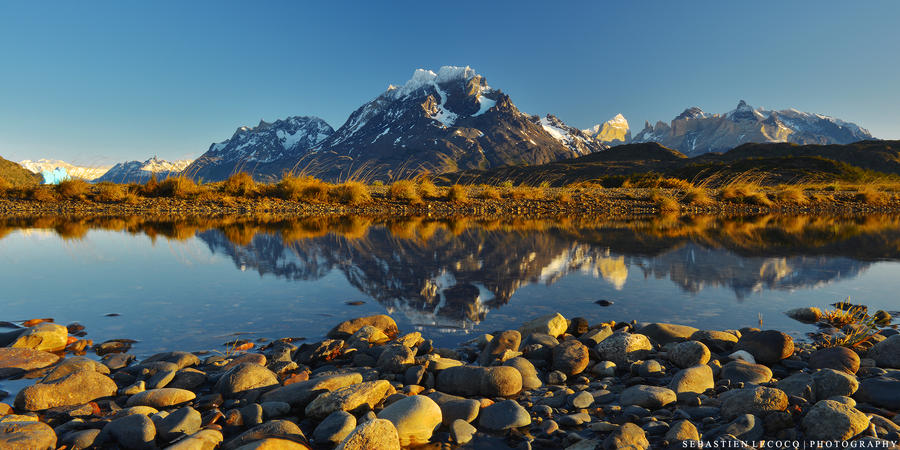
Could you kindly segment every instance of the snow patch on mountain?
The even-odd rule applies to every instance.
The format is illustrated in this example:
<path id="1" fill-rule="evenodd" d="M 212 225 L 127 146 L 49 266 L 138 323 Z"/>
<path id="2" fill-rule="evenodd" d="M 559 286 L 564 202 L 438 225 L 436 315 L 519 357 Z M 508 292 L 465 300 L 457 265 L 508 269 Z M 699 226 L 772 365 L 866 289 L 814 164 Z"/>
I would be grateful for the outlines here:
<path id="1" fill-rule="evenodd" d="M 61 160 L 48 159 L 44 158 L 36 160 L 23 160 L 18 163 L 28 170 L 35 173 L 41 173 L 45 171 L 52 171 L 63 168 L 68 177 L 90 181 L 100 177 L 109 170 L 112 166 L 80 166 L 71 164 Z"/>

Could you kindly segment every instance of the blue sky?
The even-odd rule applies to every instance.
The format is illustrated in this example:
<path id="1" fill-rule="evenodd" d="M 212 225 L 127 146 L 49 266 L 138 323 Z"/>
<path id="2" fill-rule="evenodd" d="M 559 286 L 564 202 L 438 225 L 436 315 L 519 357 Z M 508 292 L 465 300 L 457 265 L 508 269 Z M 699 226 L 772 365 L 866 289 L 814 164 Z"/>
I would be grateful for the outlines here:
<path id="1" fill-rule="evenodd" d="M 157 155 L 167 159 L 197 157 L 213 142 L 228 139 L 237 127 L 294 115 L 318 115 L 337 129 L 353 110 L 392 84 L 403 84 L 417 67 L 436 69 L 442 65 L 470 65 L 496 87 L 506 91 L 521 110 L 537 114 L 554 113 L 571 125 L 584 128 L 622 112 L 637 130 L 645 121 L 668 120 L 693 104 L 711 112 L 726 112 L 743 99 L 755 106 L 798 109 L 831 115 L 859 123 L 880 138 L 900 139 L 900 34 L 895 30 L 900 4 L 893 0 L 858 2 L 804 1 L 570 2 L 560 5 L 545 1 L 245 2 L 199 1 L 5 2 L 0 25 L 0 156 L 15 160 L 51 157 L 83 164 L 102 164 Z"/>

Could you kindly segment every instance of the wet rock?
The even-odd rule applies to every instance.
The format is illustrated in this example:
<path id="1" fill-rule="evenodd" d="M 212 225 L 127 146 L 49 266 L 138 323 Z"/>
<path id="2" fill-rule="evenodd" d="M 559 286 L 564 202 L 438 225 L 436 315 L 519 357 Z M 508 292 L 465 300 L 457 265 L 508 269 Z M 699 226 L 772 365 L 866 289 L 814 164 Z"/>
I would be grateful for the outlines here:
<path id="1" fill-rule="evenodd" d="M 329 331 L 327 337 L 334 339 L 341 339 L 348 338 L 361 328 L 368 325 L 377 328 L 390 338 L 396 338 L 399 334 L 399 330 L 394 320 L 390 317 L 386 315 L 372 315 L 374 316 L 361 317 L 345 321 L 339 324 Z"/>
<path id="2" fill-rule="evenodd" d="M 734 419 L 733 421 L 723 426 L 713 430 L 708 434 L 712 437 L 718 437 L 724 435 L 730 435 L 744 441 L 755 441 L 762 437 L 765 431 L 762 421 L 756 416 L 751 414 L 743 414 Z"/>
<path id="3" fill-rule="evenodd" d="M 47 424 L 40 422 L 0 422 L 0 448 L 7 450 L 54 450 L 56 447 L 57 437 L 53 429 Z"/>
<path id="4" fill-rule="evenodd" d="M 188 406 L 178 409 L 156 423 L 156 429 L 160 439 L 164 442 L 170 442 L 184 435 L 190 435 L 199 431 L 201 424 L 201 414 L 193 408 Z"/>
<path id="5" fill-rule="evenodd" d="M 303 409 L 315 398 L 320 394 L 327 391 L 332 391 L 355 384 L 362 383 L 363 379 L 362 374 L 355 372 L 350 373 L 330 375 L 316 377 L 309 380 L 291 384 L 276 388 L 263 394 L 259 399 L 264 402 L 270 402 L 275 401 L 287 403 L 293 407 Z"/>
<path id="6" fill-rule="evenodd" d="M 835 396 L 850 396 L 858 390 L 859 383 L 855 376 L 844 372 L 831 369 L 822 369 L 813 373 L 811 377 L 814 384 L 815 397 L 817 400 Z"/>
<path id="7" fill-rule="evenodd" d="M 223 436 L 221 432 L 213 429 L 204 429 L 193 434 L 184 439 L 180 440 L 176 443 L 166 448 L 166 450 L 214 450 L 223 440 Z"/>
<path id="8" fill-rule="evenodd" d="M 652 323 L 640 328 L 636 333 L 647 336 L 656 344 L 661 345 L 688 340 L 694 333 L 700 331 L 696 328 L 684 325 L 661 323 Z"/>
<path id="9" fill-rule="evenodd" d="M 707 365 L 699 365 L 683 369 L 677 372 L 669 384 L 669 388 L 677 394 L 688 393 L 694 393 L 701 394 L 707 390 L 715 387 L 715 383 L 712 369 Z"/>
<path id="10" fill-rule="evenodd" d="M 62 350 L 67 346 L 68 332 L 67 327 L 57 324 L 48 322 L 44 322 L 25 329 L 8 347 L 17 348 L 24 348 L 43 351 L 54 352 Z"/>
<path id="11" fill-rule="evenodd" d="M 637 405 L 652 410 L 658 409 L 676 401 L 677 397 L 675 392 L 667 388 L 655 386 L 641 385 L 635 385 L 624 390 L 620 395 L 620 403 L 623 405 Z"/>
<path id="12" fill-rule="evenodd" d="M 152 421 L 147 416 L 135 414 L 114 420 L 105 425 L 97 439 L 100 442 L 107 444 L 116 443 L 122 448 L 131 450 L 154 449 L 155 447 L 156 430 Z"/>
<path id="13" fill-rule="evenodd" d="M 226 442 L 222 447 L 223 450 L 234 450 L 244 445 L 261 439 L 282 437 L 291 439 L 292 438 L 306 440 L 300 428 L 295 424 L 287 420 L 274 420 L 256 426 L 242 433 L 236 437 Z"/>
<path id="14" fill-rule="evenodd" d="M 603 446 L 606 450 L 623 449 L 645 450 L 649 448 L 650 444 L 646 437 L 644 430 L 632 423 L 625 423 L 611 433 L 604 441 Z"/>
<path id="15" fill-rule="evenodd" d="M 377 414 L 377 418 L 391 421 L 397 430 L 399 440 L 402 447 L 421 445 L 426 443 L 430 440 L 433 433 L 442 422 L 442 414 L 441 409 L 431 398 L 421 395 L 413 395 L 392 403 Z"/>
<path id="16" fill-rule="evenodd" d="M 243 425 L 246 426 L 254 426 L 263 423 L 263 413 L 262 406 L 256 403 L 251 403 L 251 404 L 244 406 L 239 409 Z"/>
<path id="17" fill-rule="evenodd" d="M 396 429 L 390 421 L 376 418 L 362 423 L 356 427 L 340 445 L 335 450 L 400 450 L 399 436 Z"/>
<path id="18" fill-rule="evenodd" d="M 874 345 L 866 354 L 868 358 L 874 359 L 878 367 L 900 369 L 900 334 L 896 334 Z"/>
<path id="19" fill-rule="evenodd" d="M 629 365 L 634 362 L 645 359 L 652 349 L 652 346 L 646 335 L 640 334 L 631 334 L 623 332 L 617 332 L 599 343 L 595 348 L 602 359 L 611 361 L 618 365 Z"/>
<path id="20" fill-rule="evenodd" d="M 860 381 L 857 391 L 854 396 L 857 401 L 864 402 L 894 411 L 900 410 L 900 380 L 886 377 L 875 377 L 864 379 Z"/>
<path id="21" fill-rule="evenodd" d="M 112 353 L 103 356 L 102 363 L 107 366 L 111 370 L 118 370 L 126 367 L 129 365 L 135 360 L 135 356 L 125 353 Z"/>
<path id="22" fill-rule="evenodd" d="M 305 409 L 306 415 L 315 418 L 323 419 L 333 412 L 342 410 L 352 412 L 365 405 L 370 409 L 390 394 L 394 393 L 394 389 L 388 381 L 382 380 L 376 380 L 352 385 L 329 392 L 323 393 L 310 402 Z"/>
<path id="23" fill-rule="evenodd" d="M 538 378 L 537 371 L 532 363 L 528 360 L 522 357 L 518 357 L 505 361 L 502 365 L 516 368 L 522 376 L 522 386 L 524 390 L 531 390 L 539 388 L 542 386 L 542 381 Z"/>
<path id="24" fill-rule="evenodd" d="M 177 405 L 193 400 L 197 396 L 191 391 L 182 389 L 170 388 L 161 388 L 163 389 L 150 390 L 134 395 L 127 400 L 127 406 L 147 406 L 159 409 Z"/>
<path id="25" fill-rule="evenodd" d="M 478 358 L 478 364 L 485 366 L 489 365 L 494 361 L 500 358 L 506 351 L 518 352 L 521 341 L 521 334 L 515 330 L 507 330 L 496 335 L 484 348 Z"/>
<path id="26" fill-rule="evenodd" d="M 549 335 L 555 338 L 565 333 L 568 327 L 568 323 L 564 316 L 558 313 L 541 316 L 523 324 L 519 329 L 521 336 L 527 337 L 531 334 L 538 333 Z"/>
<path id="27" fill-rule="evenodd" d="M 683 445 L 680 443 L 687 441 L 699 441 L 700 437 L 699 433 L 695 425 L 688 420 L 680 420 L 675 422 L 674 422 L 666 433 L 664 439 L 669 442 L 675 444 L 675 447 L 683 447 L 681 448 L 691 447 L 688 445 Z"/>
<path id="28" fill-rule="evenodd" d="M 254 363 L 242 363 L 225 373 L 217 382 L 214 388 L 215 391 L 225 396 L 232 396 L 260 390 L 273 386 L 277 386 L 279 383 L 276 375 L 265 367 Z"/>
<path id="29" fill-rule="evenodd" d="M 64 375 L 49 382 L 41 382 L 25 388 L 20 391 L 16 397 L 14 404 L 17 409 L 31 411 L 36 411 L 56 407 L 82 404 L 100 398 L 116 395 L 117 385 L 108 376 L 92 371 L 81 371 Z"/>
<path id="30" fill-rule="evenodd" d="M 722 416 L 729 420 L 733 419 L 744 414 L 751 414 L 762 417 L 771 412 L 780 411 L 784 411 L 788 405 L 788 397 L 784 392 L 776 388 L 762 387 L 754 387 L 729 391 L 727 396 L 723 401 L 720 410 Z"/>
<path id="31" fill-rule="evenodd" d="M 569 325 L 566 332 L 574 336 L 580 336 L 588 331 L 589 327 L 589 323 L 586 318 L 580 317 L 575 317 L 569 320 Z"/>
<path id="32" fill-rule="evenodd" d="M 161 362 L 167 362 L 175 365 L 178 370 L 186 367 L 196 366 L 200 364 L 199 358 L 195 355 L 191 353 L 182 351 L 173 351 L 155 354 L 141 361 L 141 365 L 146 365 L 150 363 Z"/>
<path id="33" fill-rule="evenodd" d="M 810 356 L 808 364 L 811 369 L 825 369 L 825 368 L 843 371 L 850 374 L 856 374 L 860 366 L 860 359 L 857 353 L 845 347 L 840 346 L 817 349 Z"/>
<path id="34" fill-rule="evenodd" d="M 315 429 L 313 433 L 314 442 L 319 445 L 336 445 L 342 441 L 356 428 L 357 424 L 356 418 L 351 414 L 344 411 L 335 411 L 326 417 Z"/>
<path id="35" fill-rule="evenodd" d="M 721 369 L 720 378 L 728 380 L 733 384 L 741 382 L 752 384 L 760 384 L 768 382 L 772 377 L 772 371 L 767 366 L 760 364 L 755 364 L 740 360 L 736 360 L 728 363 Z"/>
<path id="36" fill-rule="evenodd" d="M 553 370 L 548 374 L 547 379 L 548 384 L 553 385 L 564 385 L 567 380 L 567 376 L 562 372 L 557 370 Z"/>
<path id="37" fill-rule="evenodd" d="M 264 418 L 268 420 L 270 419 L 282 417 L 286 416 L 290 413 L 291 409 L 290 404 L 283 402 L 264 402 L 260 404 L 263 411 Z"/>
<path id="38" fill-rule="evenodd" d="M 831 400 L 823 400 L 816 403 L 803 418 L 802 423 L 808 438 L 816 440 L 845 440 L 857 435 L 869 426 L 869 419 L 865 414 L 854 408 Z"/>
<path id="39" fill-rule="evenodd" d="M 744 350 L 750 353 L 758 363 L 767 364 L 775 364 L 792 355 L 794 351 L 794 346 L 793 339 L 785 333 L 775 330 L 767 330 L 763 331 L 744 333 L 735 346 L 735 350 Z"/>
<path id="40" fill-rule="evenodd" d="M 83 357 L 72 357 L 63 360 L 48 373 L 41 381 L 43 383 L 49 383 L 54 382 L 76 372 L 94 372 L 106 375 L 111 371 L 104 365 L 93 360 Z"/>
<path id="41" fill-rule="evenodd" d="M 220 369 L 223 371 L 228 371 L 241 364 L 247 363 L 258 364 L 256 365 L 266 366 L 267 362 L 267 359 L 264 355 L 256 353 L 248 353 L 237 356 Z"/>
<path id="42" fill-rule="evenodd" d="M 738 341 L 738 337 L 733 334 L 721 331 L 707 330 L 701 330 L 692 334 L 689 339 L 701 342 L 708 347 L 711 351 L 719 353 L 731 352 L 734 346 Z"/>
<path id="43" fill-rule="evenodd" d="M 385 372 L 394 373 L 400 373 L 406 370 L 406 368 L 415 363 L 415 352 L 408 347 L 399 344 L 391 345 L 385 347 L 379 356 L 376 363 L 376 367 Z"/>
<path id="44" fill-rule="evenodd" d="M 380 345 L 389 341 L 390 339 L 383 331 L 371 325 L 367 325 L 360 328 L 347 339 L 347 346 L 355 348 L 367 348 L 373 345 Z"/>
<path id="45" fill-rule="evenodd" d="M 589 362 L 589 352 L 587 346 L 576 340 L 568 340 L 553 348 L 552 353 L 552 369 L 561 371 L 568 376 L 576 375 L 583 372 Z"/>
<path id="46" fill-rule="evenodd" d="M 174 378 L 177 372 L 173 370 L 168 371 L 159 371 L 146 381 L 146 387 L 150 389 L 154 389 L 166 387 Z"/>
<path id="47" fill-rule="evenodd" d="M 558 418 L 558 425 L 569 428 L 582 425 L 582 424 L 590 422 L 591 418 L 589 414 L 585 412 L 564 415 Z"/>
<path id="48" fill-rule="evenodd" d="M 512 428 L 524 427 L 531 424 L 531 420 L 530 416 L 526 410 L 514 400 L 506 400 L 489 406 L 481 411 L 479 422 L 480 426 L 493 431 L 500 431 Z"/>
<path id="49" fill-rule="evenodd" d="M 438 373 L 437 382 L 438 389 L 444 392 L 465 396 L 506 397 L 514 395 L 520 392 L 522 388 L 522 376 L 517 369 L 507 366 L 481 367 L 459 366 L 446 369 Z"/>
<path id="50" fill-rule="evenodd" d="M 472 440 L 477 429 L 468 422 L 463 420 L 457 419 L 450 424 L 450 434 L 452 441 L 460 445 L 464 445 L 468 443 Z"/>
<path id="51" fill-rule="evenodd" d="M 95 448 L 95 443 L 101 431 L 100 429 L 87 429 L 65 433 L 60 440 L 61 444 L 66 445 L 69 450 L 83 450 Z"/>
<path id="52" fill-rule="evenodd" d="M 192 368 L 185 368 L 178 371 L 173 378 L 165 387 L 177 388 L 191 390 L 195 389 L 206 383 L 207 379 L 207 374 L 199 370 Z"/>
<path id="53" fill-rule="evenodd" d="M 822 313 L 820 309 L 816 307 L 805 307 L 803 308 L 797 308 L 784 312 L 787 316 L 795 320 L 805 323 L 816 323 L 821 319 Z"/>
<path id="54" fill-rule="evenodd" d="M 59 357 L 49 352 L 27 348 L 18 348 L 0 347 L 0 379 L 21 376 L 27 372 L 33 370 L 48 367 L 57 362 Z"/>
<path id="55" fill-rule="evenodd" d="M 710 360 L 711 354 L 710 350 L 703 343 L 696 341 L 686 341 L 674 345 L 668 352 L 668 359 L 673 363 L 680 368 L 685 368 L 700 365 L 704 365 Z"/>

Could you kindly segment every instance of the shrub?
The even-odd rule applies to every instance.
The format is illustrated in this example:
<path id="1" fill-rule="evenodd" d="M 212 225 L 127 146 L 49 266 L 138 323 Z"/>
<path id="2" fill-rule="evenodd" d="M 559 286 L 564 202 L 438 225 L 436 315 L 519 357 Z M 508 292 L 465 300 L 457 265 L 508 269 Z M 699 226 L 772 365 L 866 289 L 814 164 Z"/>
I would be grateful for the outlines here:
<path id="1" fill-rule="evenodd" d="M 159 187 L 159 183 L 155 175 L 154 175 L 149 179 L 142 185 L 140 187 L 139 193 L 145 196 L 150 196 L 157 195 L 157 191 Z"/>
<path id="2" fill-rule="evenodd" d="M 103 202 L 109 202 L 111 203 L 120 202 L 126 198 L 126 189 L 122 185 L 111 183 L 102 183 L 98 185 L 98 191 L 95 197 L 96 200 Z"/>
<path id="3" fill-rule="evenodd" d="M 90 192 L 90 185 L 86 181 L 79 179 L 67 179 L 56 185 L 56 190 L 61 197 L 71 199 L 80 198 L 84 198 L 84 196 Z"/>
<path id="4" fill-rule="evenodd" d="M 222 189 L 227 195 L 248 197 L 256 194 L 258 191 L 257 183 L 253 179 L 251 175 L 245 172 L 240 172 L 232 175 L 223 182 Z"/>
<path id="5" fill-rule="evenodd" d="M 505 180 L 507 181 L 503 181 L 499 186 L 503 188 L 512 188 L 513 186 L 513 182 L 510 180 Z"/>
<path id="6" fill-rule="evenodd" d="M 709 197 L 705 189 L 696 187 L 692 187 L 687 189 L 682 200 L 686 204 L 694 206 L 708 206 L 714 204 L 713 199 Z"/>
<path id="7" fill-rule="evenodd" d="M 53 202 L 57 201 L 57 196 L 54 190 L 50 186 L 44 185 L 40 185 L 32 188 L 29 193 L 29 198 L 36 201 L 41 202 Z"/>
<path id="8" fill-rule="evenodd" d="M 199 187 L 192 179 L 184 177 L 171 177 L 173 178 L 168 178 L 159 183 L 154 193 L 156 196 L 179 198 L 185 198 L 198 193 L 200 189 Z"/>
<path id="9" fill-rule="evenodd" d="M 516 200 L 540 200 L 545 197 L 543 189 L 526 186 L 519 186 L 507 189 L 504 193 L 504 197 Z"/>
<path id="10" fill-rule="evenodd" d="M 429 177 L 423 175 L 418 181 L 418 185 L 417 190 L 418 194 L 421 198 L 426 199 L 434 198 L 438 197 L 438 191 L 437 186 L 433 183 Z"/>
<path id="11" fill-rule="evenodd" d="M 871 186 L 863 185 L 865 186 L 860 187 L 853 199 L 858 202 L 870 204 L 881 204 L 886 202 L 887 198 L 886 194 Z"/>
<path id="12" fill-rule="evenodd" d="M 783 186 L 775 193 L 776 200 L 782 203 L 799 204 L 804 204 L 808 202 L 808 198 L 802 189 L 795 186 Z"/>
<path id="13" fill-rule="evenodd" d="M 501 197 L 501 193 L 497 188 L 490 186 L 484 186 L 478 194 L 478 198 L 489 200 L 499 200 Z"/>
<path id="14" fill-rule="evenodd" d="M 384 185 L 383 181 L 379 180 L 375 180 L 373 183 L 373 186 L 380 187 Z"/>
<path id="15" fill-rule="evenodd" d="M 447 196 L 448 201 L 456 203 L 465 203 L 468 199 L 468 189 L 465 187 L 458 184 L 454 184 L 449 188 Z"/>
<path id="16" fill-rule="evenodd" d="M 358 205 L 368 203 L 372 201 L 372 198 L 368 187 L 363 183 L 356 181 L 348 181 L 332 188 L 330 192 L 331 197 L 341 204 L 350 205 Z"/>
<path id="17" fill-rule="evenodd" d="M 391 184 L 388 190 L 388 195 L 390 199 L 414 203 L 420 203 L 422 202 L 417 185 L 413 180 L 400 180 Z"/>
<path id="18" fill-rule="evenodd" d="M 670 195 L 660 192 L 653 192 L 650 197 L 650 201 L 656 204 L 657 208 L 662 212 L 675 212 L 680 211 L 680 206 L 678 202 Z"/>
<path id="19" fill-rule="evenodd" d="M 4 178 L 0 177 L 0 195 L 4 195 L 12 188 L 12 184 L 9 182 Z"/>
<path id="20" fill-rule="evenodd" d="M 759 190 L 758 187 L 752 184 L 740 183 L 734 183 L 723 187 L 720 193 L 720 198 L 725 201 L 763 206 L 771 206 L 772 202 L 768 198 L 765 193 Z"/>
<path id="21" fill-rule="evenodd" d="M 556 194 L 554 199 L 556 202 L 563 203 L 571 203 L 573 202 L 573 198 L 572 194 L 566 191 L 561 191 Z"/>
<path id="22" fill-rule="evenodd" d="M 296 201 L 300 200 L 311 203 L 320 202 L 327 202 L 331 185 L 317 178 L 306 176 L 301 177 L 289 176 L 285 176 L 276 186 L 275 191 L 278 196 L 286 200 Z"/>

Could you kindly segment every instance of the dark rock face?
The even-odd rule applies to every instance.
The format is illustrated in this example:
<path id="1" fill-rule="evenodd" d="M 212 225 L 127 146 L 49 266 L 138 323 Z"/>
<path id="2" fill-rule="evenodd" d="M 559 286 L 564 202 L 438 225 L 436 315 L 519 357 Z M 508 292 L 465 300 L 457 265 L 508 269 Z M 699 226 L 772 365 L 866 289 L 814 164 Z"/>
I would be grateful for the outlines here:
<path id="1" fill-rule="evenodd" d="M 854 374 L 859 370 L 860 362 L 859 356 L 853 351 L 845 347 L 837 346 L 817 350 L 810 355 L 809 364 L 810 369 L 822 369 L 826 368 L 843 371 L 849 374 Z"/>
<path id="2" fill-rule="evenodd" d="M 738 341 L 734 348 L 736 350 L 744 350 L 750 353 L 755 358 L 757 362 L 765 364 L 774 364 L 792 355 L 794 351 L 793 339 L 785 333 L 774 330 L 764 330 L 766 331 L 751 332 L 745 333 Z"/>

